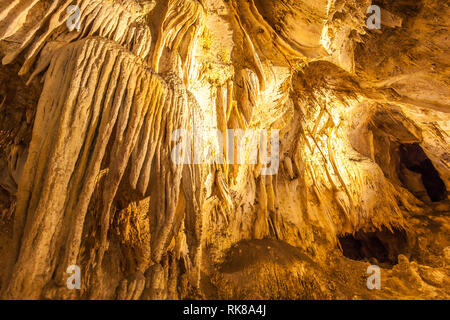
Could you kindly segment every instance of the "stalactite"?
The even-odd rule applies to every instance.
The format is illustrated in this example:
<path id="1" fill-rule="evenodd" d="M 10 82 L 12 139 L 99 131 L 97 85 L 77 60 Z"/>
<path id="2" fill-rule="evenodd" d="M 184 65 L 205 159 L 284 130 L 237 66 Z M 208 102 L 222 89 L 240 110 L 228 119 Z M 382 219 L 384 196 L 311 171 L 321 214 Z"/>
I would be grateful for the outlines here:
<path id="1" fill-rule="evenodd" d="M 142 127 L 152 130 L 152 139 L 144 142 L 153 148 L 144 168 L 152 167 L 161 185 L 165 185 L 161 192 L 152 193 L 153 205 L 151 214 L 155 216 L 157 229 L 152 239 L 154 261 L 159 261 L 174 219 L 182 168 L 171 165 L 168 173 L 164 166 L 169 163 L 170 145 L 167 140 L 174 128 L 185 126 L 187 101 L 186 94 L 174 80 L 164 80 L 153 73 L 135 56 L 120 49 L 119 45 L 97 38 L 89 38 L 74 43 L 58 53 L 48 72 L 36 117 L 32 143 L 18 196 L 16 232 L 17 258 L 14 274 L 8 291 L 11 296 L 20 295 L 34 297 L 40 293 L 25 291 L 37 284 L 34 279 L 48 280 L 52 270 L 57 263 L 59 277 L 63 276 L 65 266 L 76 264 L 86 212 L 102 163 L 107 155 L 105 150 L 109 140 L 113 139 L 112 149 L 109 153 L 109 168 L 103 193 L 103 210 L 101 216 L 101 240 L 97 257 L 99 267 L 107 245 L 107 234 L 109 229 L 111 205 L 133 151 L 143 145 L 137 143 Z M 64 240 L 60 261 L 48 260 L 50 246 L 62 244 L 58 239 Z M 48 193 L 48 197 L 40 197 L 54 185 L 61 190 L 68 190 L 65 198 L 53 192 Z M 24 267 L 24 262 L 31 256 L 35 257 L 36 265 Z M 155 101 L 165 101 L 159 108 L 159 112 L 155 112 Z M 65 226 L 60 230 L 54 229 L 60 225 Z M 103 61 L 101 67 L 95 61 Z M 29 283 L 24 289 L 21 283 Z M 55 97 L 52 92 L 61 92 Z M 28 241 L 34 241 L 34 245 L 30 245 Z M 34 240 L 36 234 L 42 234 Z M 39 256 L 35 256 L 34 252 L 39 252 Z M 61 75 L 60 70 L 67 70 Z M 76 90 L 71 88 L 88 88 Z M 141 190 L 147 191 L 145 185 Z M 157 155 L 153 162 L 153 154 Z"/>
<path id="2" fill-rule="evenodd" d="M 0 0 L 0 146 L 0 297 L 4 299 L 165 299 L 242 298 L 265 299 L 427 297 L 448 296 L 445 265 L 449 251 L 447 212 L 449 208 L 448 109 L 445 70 L 446 61 L 445 6 L 426 0 L 417 5 L 383 0 L 382 30 L 371 30 L 366 23 L 369 0 L 316 1 L 274 0 Z M 361 282 L 368 263 L 382 267 L 384 290 L 369 292 Z M 81 290 L 68 290 L 68 266 L 81 267 Z M 281 164 L 279 171 L 265 170 L 274 155 Z M 413 284 L 407 282 L 402 270 L 413 272 Z M 412 144 L 423 151 L 421 158 L 407 146 Z M 278 139 L 267 137 L 276 129 Z M 417 169 L 411 162 L 427 163 Z M 417 290 L 410 294 L 404 284 Z"/>
<path id="3" fill-rule="evenodd" d="M 149 28 L 140 23 L 141 16 L 139 11 L 129 11 L 127 7 L 112 2 L 97 0 L 92 1 L 84 0 L 79 0 L 74 2 L 80 9 L 80 19 L 79 23 L 82 28 L 78 31 L 72 31 L 75 33 L 71 40 L 74 41 L 91 36 L 100 36 L 115 41 L 129 50 L 138 56 L 144 59 L 149 55 L 152 40 Z M 26 48 L 30 47 L 25 55 L 25 62 L 19 72 L 20 76 L 29 73 L 36 61 L 36 69 L 30 77 L 30 81 L 39 73 L 47 68 L 53 55 L 53 50 L 49 48 L 51 52 L 44 55 L 37 61 L 39 54 L 44 51 L 51 36 L 61 34 L 60 27 L 67 22 L 72 13 L 67 13 L 67 8 L 74 1 L 66 1 L 56 0 L 50 5 L 41 21 L 28 31 L 23 42 L 19 48 L 7 54 L 2 60 L 3 64 L 8 64 L 15 60 Z M 13 22 L 10 25 L 10 31 L 2 37 L 12 36 L 21 29 L 22 25 Z M 44 27 L 44 23 L 49 20 L 48 25 L 44 33 L 38 36 L 38 32 Z M 30 14 L 34 6 L 29 6 L 26 11 L 21 11 L 21 14 Z M 18 17 L 12 16 L 12 19 L 18 19 Z M 136 2 L 134 6 L 139 6 Z"/>
<path id="4" fill-rule="evenodd" d="M 218 86 L 216 90 L 216 113 L 217 125 L 218 131 L 217 131 L 219 143 L 219 150 L 218 150 L 222 163 L 221 165 L 224 176 L 225 181 L 228 181 L 228 148 L 229 142 L 227 128 L 227 106 L 225 100 L 224 94 L 224 90 L 222 86 Z"/>
<path id="5" fill-rule="evenodd" d="M 203 8 L 199 2 L 191 0 L 187 1 L 177 0 L 169 0 L 161 23 L 158 32 L 158 36 L 152 58 L 151 63 L 152 68 L 158 73 L 160 70 L 160 61 L 165 49 L 169 48 L 172 53 L 176 53 L 181 46 L 183 41 L 187 39 L 188 43 L 185 45 L 188 49 L 185 56 L 182 57 L 184 66 L 187 71 L 191 68 L 185 62 L 190 61 L 195 40 L 201 32 L 201 27 L 204 22 L 204 17 Z M 175 58 L 166 58 L 170 60 Z"/>

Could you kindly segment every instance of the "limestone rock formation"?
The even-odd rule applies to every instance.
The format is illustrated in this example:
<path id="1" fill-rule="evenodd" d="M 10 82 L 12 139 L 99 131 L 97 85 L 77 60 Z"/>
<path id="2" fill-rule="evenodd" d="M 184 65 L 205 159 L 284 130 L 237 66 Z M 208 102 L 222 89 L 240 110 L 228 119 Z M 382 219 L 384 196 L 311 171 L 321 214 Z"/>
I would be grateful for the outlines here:
<path id="1" fill-rule="evenodd" d="M 450 128 L 449 3 L 435 0 L 309 0 L 0 0 L 0 229 L 0 299 L 450 299 L 450 249 Z M 374 289 L 367 285 L 369 266 L 380 267 L 381 287 Z"/>

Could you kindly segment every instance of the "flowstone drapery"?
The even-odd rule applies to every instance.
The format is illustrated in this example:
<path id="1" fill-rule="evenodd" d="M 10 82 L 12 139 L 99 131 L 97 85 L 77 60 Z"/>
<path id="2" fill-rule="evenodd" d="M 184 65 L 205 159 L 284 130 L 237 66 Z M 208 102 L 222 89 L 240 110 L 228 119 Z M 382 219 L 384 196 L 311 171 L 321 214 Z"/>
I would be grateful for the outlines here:
<path id="1" fill-rule="evenodd" d="M 228 298 L 257 299 L 449 298 L 449 247 L 448 224 L 450 175 L 449 143 L 448 28 L 449 5 L 422 0 L 414 4 L 398 1 L 315 0 L 228 0 L 0 0 L 0 165 L 0 297 L 6 299 L 174 299 Z M 370 264 L 382 267 L 383 290 L 369 291 L 362 281 Z M 371 5 L 381 6 L 380 29 L 368 27 Z M 79 270 L 79 287 L 68 286 L 73 270 Z"/>

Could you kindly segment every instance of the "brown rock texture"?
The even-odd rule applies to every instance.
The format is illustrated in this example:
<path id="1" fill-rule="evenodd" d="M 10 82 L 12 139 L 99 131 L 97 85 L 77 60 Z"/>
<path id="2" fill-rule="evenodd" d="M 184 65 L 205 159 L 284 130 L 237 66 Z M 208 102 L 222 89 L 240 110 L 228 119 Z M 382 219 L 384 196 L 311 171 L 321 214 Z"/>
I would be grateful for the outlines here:
<path id="1" fill-rule="evenodd" d="M 450 299 L 450 75 L 449 2 L 431 0 L 71 0 L 0 0 L 0 259 L 0 299 L 112 299 L 127 300 L 166 299 Z M 370 267 L 380 267 L 381 287 L 369 287 Z"/>

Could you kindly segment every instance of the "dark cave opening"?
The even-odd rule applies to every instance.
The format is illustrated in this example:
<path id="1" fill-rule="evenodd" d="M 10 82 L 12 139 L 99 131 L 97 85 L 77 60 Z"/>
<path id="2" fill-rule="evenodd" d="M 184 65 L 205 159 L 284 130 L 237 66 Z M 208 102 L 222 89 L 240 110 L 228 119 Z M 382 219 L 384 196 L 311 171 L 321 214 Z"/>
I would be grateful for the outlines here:
<path id="1" fill-rule="evenodd" d="M 411 144 L 402 144 L 399 146 L 400 158 L 401 163 L 409 170 L 421 175 L 421 180 L 427 194 L 432 202 L 438 202 L 447 199 L 447 191 L 446 186 L 432 163 L 418 143 Z"/>
<path id="2" fill-rule="evenodd" d="M 383 228 L 379 231 L 369 232 L 359 231 L 354 234 L 345 234 L 338 237 L 339 242 L 344 256 L 350 259 L 359 261 L 366 260 L 372 263 L 376 264 L 378 263 L 390 266 L 397 264 L 399 254 L 405 254 L 407 250 L 407 238 L 405 230 L 394 229 L 392 233 L 388 228 Z"/>

